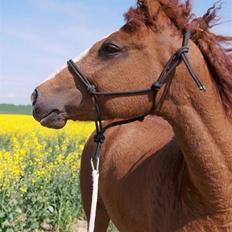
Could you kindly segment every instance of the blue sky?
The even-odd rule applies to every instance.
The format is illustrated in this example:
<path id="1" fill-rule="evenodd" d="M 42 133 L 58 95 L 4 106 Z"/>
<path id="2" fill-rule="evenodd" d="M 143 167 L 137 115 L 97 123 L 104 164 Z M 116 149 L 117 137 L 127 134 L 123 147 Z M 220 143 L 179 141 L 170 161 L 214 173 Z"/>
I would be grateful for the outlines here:
<path id="1" fill-rule="evenodd" d="M 135 0 L 29 0 L 0 0 L 0 103 L 30 104 L 30 95 L 35 86 L 36 86 L 69 59 L 75 57 L 86 48 L 105 35 L 118 29 L 123 23 L 123 19 L 122 14 L 131 6 L 135 4 Z M 194 13 L 201 15 L 213 4 L 214 0 L 193 0 Z M 232 0 L 224 0 L 223 8 L 221 11 L 222 21 L 232 20 Z M 214 30 L 222 34 L 232 35 L 232 21 L 216 27 Z"/>

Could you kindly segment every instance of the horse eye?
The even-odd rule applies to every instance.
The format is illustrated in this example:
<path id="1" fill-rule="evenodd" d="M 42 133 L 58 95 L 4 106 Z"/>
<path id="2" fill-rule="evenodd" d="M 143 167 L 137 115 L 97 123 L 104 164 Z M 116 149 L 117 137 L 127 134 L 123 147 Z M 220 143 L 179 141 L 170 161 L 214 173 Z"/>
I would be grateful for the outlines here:
<path id="1" fill-rule="evenodd" d="M 100 55 L 106 56 L 110 56 L 118 54 L 121 50 L 121 48 L 117 45 L 113 43 L 106 43 L 104 44 L 103 44 L 99 51 Z"/>

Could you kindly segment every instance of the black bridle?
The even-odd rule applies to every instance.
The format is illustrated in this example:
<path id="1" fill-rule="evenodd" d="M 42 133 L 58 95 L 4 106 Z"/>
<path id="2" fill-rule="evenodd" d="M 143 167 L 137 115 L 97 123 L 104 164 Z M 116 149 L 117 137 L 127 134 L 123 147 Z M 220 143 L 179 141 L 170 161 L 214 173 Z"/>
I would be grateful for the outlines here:
<path id="1" fill-rule="evenodd" d="M 190 75 L 201 91 L 205 91 L 205 87 L 201 81 L 194 72 L 191 66 L 186 54 L 189 51 L 188 44 L 190 37 L 190 32 L 187 31 L 184 35 L 182 44 L 181 48 L 176 51 L 170 58 L 166 64 L 157 81 L 152 84 L 150 88 L 135 90 L 120 91 L 106 92 L 97 91 L 95 85 L 90 82 L 81 72 L 75 63 L 71 59 L 67 63 L 68 67 L 73 76 L 82 82 L 86 88 L 87 92 L 91 95 L 96 112 L 97 118 L 95 121 L 96 130 L 96 134 L 94 140 L 96 143 L 96 149 L 93 156 L 93 161 L 98 162 L 94 165 L 98 166 L 100 151 L 101 144 L 103 144 L 105 138 L 104 133 L 107 129 L 115 126 L 125 124 L 139 120 L 142 121 L 147 114 L 141 116 L 126 120 L 122 120 L 114 122 L 109 124 L 105 127 L 102 126 L 102 119 L 100 107 L 97 100 L 97 96 L 120 96 L 137 95 L 141 95 L 151 93 L 153 93 L 155 98 L 160 88 L 169 80 L 170 74 L 174 71 L 182 60 L 186 66 L 188 71 L 189 71 Z"/>

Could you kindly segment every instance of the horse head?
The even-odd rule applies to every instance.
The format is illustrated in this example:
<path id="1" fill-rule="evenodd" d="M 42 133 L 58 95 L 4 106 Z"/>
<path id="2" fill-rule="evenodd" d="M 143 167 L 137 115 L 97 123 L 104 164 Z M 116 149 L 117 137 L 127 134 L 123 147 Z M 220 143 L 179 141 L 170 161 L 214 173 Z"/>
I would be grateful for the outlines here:
<path id="1" fill-rule="evenodd" d="M 163 65 L 168 58 L 170 53 L 176 49 L 174 40 L 166 29 L 164 24 L 162 30 L 157 30 L 153 20 L 164 22 L 161 18 L 165 15 L 157 12 L 161 11 L 159 3 L 155 1 L 139 1 L 139 7 L 136 9 L 130 9 L 126 16 L 126 23 L 122 28 L 96 43 L 83 54 L 74 60 L 80 69 L 89 80 L 89 81 L 95 85 L 98 91 L 119 91 L 134 89 L 145 88 L 151 85 L 155 77 L 161 72 Z M 64 126 L 67 119 L 77 120 L 95 120 L 96 116 L 91 97 L 86 90 L 82 83 L 74 78 L 71 72 L 64 66 L 47 80 L 37 87 L 32 95 L 33 109 L 33 115 L 41 124 L 49 127 L 60 128 Z M 139 96 L 107 97 L 99 96 L 99 100 L 102 112 L 102 119 L 130 117 L 138 114 L 138 110 L 133 110 L 131 106 L 136 105 L 135 109 L 139 109 L 142 113 L 146 113 L 151 109 L 153 102 L 152 94 L 148 94 Z M 166 50 L 162 49 L 168 45 L 166 44 L 174 45 Z"/>
<path id="2" fill-rule="evenodd" d="M 200 23 L 195 19 L 192 24 L 188 24 L 189 18 L 191 18 L 191 8 L 188 0 L 185 4 L 181 4 L 176 0 L 138 0 L 136 8 L 131 8 L 125 15 L 126 23 L 117 31 L 97 42 L 89 49 L 74 61 L 89 82 L 93 84 L 97 91 L 104 92 L 124 91 L 148 88 L 157 80 L 165 65 L 169 59 L 181 46 L 183 36 L 183 32 L 187 27 L 192 33 L 192 40 L 200 41 L 198 45 L 204 50 L 204 45 L 200 37 L 205 35 Z M 55 128 L 62 128 L 68 119 L 75 120 L 96 120 L 97 115 L 94 106 L 91 95 L 81 81 L 75 77 L 69 69 L 67 64 L 47 80 L 37 87 L 32 95 L 33 109 L 33 116 L 44 126 Z M 153 109 L 154 103 L 154 93 L 149 92 L 143 94 L 116 96 L 98 96 L 97 100 L 99 104 L 101 112 L 101 119 L 128 118 L 149 113 Z M 191 78 L 183 78 L 187 75 L 185 66 L 177 75 L 182 78 L 171 78 L 171 80 L 180 80 L 172 84 L 172 88 L 167 87 L 162 89 L 156 97 L 156 101 L 162 103 L 163 109 L 169 109 L 175 102 L 175 98 L 171 97 L 174 91 L 178 96 L 182 95 L 181 101 L 188 101 L 187 97 L 192 91 L 192 84 Z M 199 48 L 190 40 L 191 58 L 191 63 L 201 77 L 208 72 L 206 64 Z M 168 91 L 170 98 L 166 97 L 165 105 L 163 105 L 163 93 Z M 207 18 L 213 19 L 213 17 L 205 17 L 204 25 L 208 25 L 210 21 L 206 22 Z M 208 32 L 206 26 L 206 35 L 213 35 Z M 211 49 L 205 47 L 206 57 L 208 54 L 207 49 Z M 171 76 L 176 76 L 174 71 Z M 184 86 L 189 86 L 187 91 Z M 223 79 L 221 83 L 227 83 Z M 208 12 L 208 16 L 212 13 Z"/>

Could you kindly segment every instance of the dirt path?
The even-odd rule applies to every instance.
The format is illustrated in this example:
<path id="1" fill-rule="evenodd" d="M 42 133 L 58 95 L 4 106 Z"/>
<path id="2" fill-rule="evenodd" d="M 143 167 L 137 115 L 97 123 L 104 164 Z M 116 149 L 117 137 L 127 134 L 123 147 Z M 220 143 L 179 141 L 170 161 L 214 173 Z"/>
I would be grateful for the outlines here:
<path id="1" fill-rule="evenodd" d="M 78 220 L 77 223 L 72 226 L 71 231 L 72 232 L 87 232 L 87 222 L 86 221 L 82 221 Z"/>

